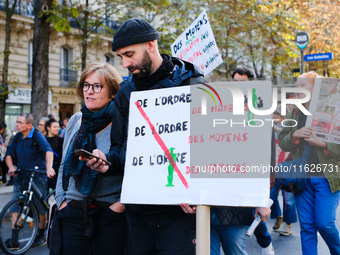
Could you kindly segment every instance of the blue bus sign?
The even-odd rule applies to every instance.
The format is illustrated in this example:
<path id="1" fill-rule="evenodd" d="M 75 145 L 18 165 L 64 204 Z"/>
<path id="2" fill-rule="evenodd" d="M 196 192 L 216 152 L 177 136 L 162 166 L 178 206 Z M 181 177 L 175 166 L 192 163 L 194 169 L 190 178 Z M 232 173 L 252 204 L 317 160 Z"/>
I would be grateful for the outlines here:
<path id="1" fill-rule="evenodd" d="M 315 54 L 305 55 L 304 58 L 305 61 L 317 61 L 328 60 L 332 60 L 333 58 L 333 53 L 317 53 L 319 54 Z"/>
<path id="2" fill-rule="evenodd" d="M 309 35 L 305 32 L 301 32 L 297 34 L 295 40 L 298 47 L 299 48 L 302 50 L 305 49 L 309 41 Z"/>

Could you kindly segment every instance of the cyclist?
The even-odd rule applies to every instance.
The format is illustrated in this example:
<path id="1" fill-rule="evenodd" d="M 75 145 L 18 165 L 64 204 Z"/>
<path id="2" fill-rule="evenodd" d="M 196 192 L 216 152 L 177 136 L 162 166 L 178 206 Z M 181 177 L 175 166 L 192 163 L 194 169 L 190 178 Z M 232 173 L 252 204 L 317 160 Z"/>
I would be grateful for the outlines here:
<path id="1" fill-rule="evenodd" d="M 51 147 L 43 135 L 33 127 L 34 120 L 32 114 L 24 113 L 17 118 L 16 125 L 18 132 L 14 138 L 7 152 L 5 160 L 9 169 L 8 174 L 14 177 L 13 181 L 14 185 L 13 192 L 13 199 L 19 198 L 22 194 L 23 191 L 27 189 L 30 177 L 28 173 L 20 172 L 16 176 L 15 171 L 16 169 L 13 164 L 13 155 L 18 159 L 17 166 L 20 169 L 34 169 L 36 166 L 40 169 L 46 169 L 47 175 L 49 178 L 53 177 L 55 173 L 52 167 L 53 161 L 53 153 Z M 36 205 L 39 213 L 39 232 L 32 246 L 33 247 L 37 247 L 46 243 L 45 233 L 47 216 L 47 210 L 38 201 L 37 197 L 33 196 L 33 201 Z M 18 237 L 20 228 L 14 228 L 14 221 L 12 224 L 12 237 L 5 242 L 8 248 L 14 250 L 19 249 L 19 242 Z M 47 189 L 47 180 L 46 175 L 42 175 L 36 174 L 34 177 L 34 182 L 42 194 L 45 196 Z M 12 215 L 18 212 L 13 211 Z M 16 217 L 12 217 L 14 220 Z"/>

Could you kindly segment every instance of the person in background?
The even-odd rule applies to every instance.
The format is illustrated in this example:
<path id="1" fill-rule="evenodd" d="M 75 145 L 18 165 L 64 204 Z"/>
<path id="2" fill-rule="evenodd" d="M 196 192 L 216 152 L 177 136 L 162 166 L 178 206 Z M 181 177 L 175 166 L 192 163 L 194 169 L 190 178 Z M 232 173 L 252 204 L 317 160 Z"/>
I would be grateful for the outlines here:
<path id="1" fill-rule="evenodd" d="M 282 121 L 286 118 L 281 115 L 281 106 L 279 105 L 274 112 L 273 116 L 274 122 L 275 138 L 276 139 L 278 139 L 279 134 L 283 128 Z M 288 114 L 288 111 L 287 112 Z"/>
<path id="2" fill-rule="evenodd" d="M 290 152 L 290 157 L 286 160 L 293 160 L 301 158 L 306 144 L 310 144 L 310 151 L 307 163 L 309 167 L 314 166 L 322 165 L 323 171 L 308 172 L 306 187 L 302 191 L 295 194 L 295 199 L 300 225 L 300 232 L 302 251 L 303 255 L 318 255 L 318 232 L 326 243 L 331 255 L 340 254 L 340 237 L 338 228 L 335 223 L 337 208 L 339 204 L 340 194 L 340 171 L 334 170 L 339 168 L 340 160 L 340 145 L 323 141 L 316 135 L 312 127 L 305 127 L 307 117 L 298 108 L 294 106 L 293 110 L 287 114 L 287 120 L 285 126 L 279 134 L 279 145 L 283 151 Z M 302 74 L 298 77 L 296 87 L 306 89 L 310 92 L 312 97 L 317 95 L 312 95 L 315 81 L 317 75 L 314 71 Z M 296 93 L 297 99 L 302 99 L 307 96 L 303 93 Z M 303 105 L 308 111 L 310 104 L 310 100 Z M 287 121 L 292 118 L 295 121 Z"/>
<path id="3" fill-rule="evenodd" d="M 62 129 L 60 134 L 58 134 L 62 137 L 64 137 L 65 128 L 66 128 L 69 121 L 69 118 L 65 118 L 64 120 L 60 122 L 60 125 L 61 129 Z"/>
<path id="4" fill-rule="evenodd" d="M 59 122 L 52 118 L 45 123 L 46 135 L 46 139 L 49 143 L 50 144 L 53 151 L 54 156 L 53 161 L 53 168 L 57 170 L 58 168 L 59 170 L 62 154 L 63 141 L 64 139 L 59 136 L 58 137 L 59 126 Z M 48 178 L 48 191 L 55 189 L 57 176 L 58 172 L 56 172 L 56 176 L 52 179 Z"/>
<path id="5" fill-rule="evenodd" d="M 60 127 L 63 131 L 65 128 L 65 126 L 63 121 L 60 121 L 59 124 Z"/>
<path id="6" fill-rule="evenodd" d="M 1 165 L 4 160 L 5 155 L 6 153 L 6 149 L 4 145 L 4 142 L 3 135 L 5 127 L 0 123 L 0 163 Z M 2 168 L 0 168 L 2 175 L 0 177 L 0 181 L 3 182 L 3 181 L 6 182 L 6 173 L 4 173 Z"/>
<path id="7" fill-rule="evenodd" d="M 74 153 L 75 149 L 83 149 L 105 160 L 111 144 L 109 137 L 111 130 L 117 128 L 116 123 L 112 122 L 112 117 L 114 110 L 114 99 L 122 81 L 121 77 L 115 68 L 110 63 L 92 63 L 82 73 L 81 77 L 76 89 L 78 95 L 85 103 L 80 112 L 72 116 L 65 130 L 62 161 L 59 170 L 55 197 L 59 209 L 57 218 L 62 222 L 61 230 L 62 250 L 58 251 L 51 248 L 51 254 L 73 255 L 77 254 L 108 255 L 123 255 L 126 236 L 126 219 L 124 206 L 119 202 L 123 177 L 123 168 L 114 167 L 115 176 L 104 176 L 102 172 L 114 166 L 107 166 L 102 160 L 94 158 L 89 160 Z"/>
<path id="8" fill-rule="evenodd" d="M 8 126 L 4 123 L 1 123 L 2 127 L 3 127 L 0 131 L 4 141 L 4 146 L 6 149 L 7 150 L 11 143 L 13 139 L 14 135 L 7 127 Z M 8 168 L 6 163 L 4 159 L 1 163 L 2 174 L 3 180 L 2 180 L 5 185 L 5 182 L 7 187 L 13 185 L 13 178 L 11 175 L 9 181 L 6 183 L 7 180 L 7 176 L 6 175 L 8 171 Z"/>
<path id="9" fill-rule="evenodd" d="M 40 119 L 38 125 L 38 129 L 45 137 L 46 135 L 45 123 L 50 119 L 48 117 L 44 117 Z"/>
<path id="10" fill-rule="evenodd" d="M 3 134 L 4 127 L 0 122 L 0 146 L 4 146 L 4 139 L 2 135 L 3 135 L 2 132 Z"/>
<path id="11" fill-rule="evenodd" d="M 246 232 L 249 226 L 257 215 L 260 214 L 262 219 L 259 225 L 255 230 L 254 235 L 256 236 L 258 244 L 262 247 L 262 255 L 270 255 L 275 254 L 272 244 L 272 239 L 268 231 L 265 221 L 270 212 L 270 208 L 256 208 L 256 209 L 248 207 L 212 207 L 211 210 L 212 215 L 211 232 L 211 240 L 210 251 L 212 255 L 220 255 L 220 242 L 222 245 L 222 249 L 226 254 L 241 255 L 247 254 L 245 249 L 246 245 Z M 252 71 L 245 67 L 241 67 L 234 70 L 231 76 L 234 81 L 247 81 L 254 80 L 254 75 Z M 274 159 L 272 154 L 272 163 L 270 164 L 274 165 L 275 153 L 274 152 Z"/>
<path id="12" fill-rule="evenodd" d="M 48 114 L 47 118 L 48 117 L 50 119 L 56 119 L 55 115 L 53 114 Z"/>
<path id="13" fill-rule="evenodd" d="M 297 215 L 296 210 L 295 199 L 293 194 L 282 189 L 276 184 L 275 184 L 270 192 L 270 197 L 274 202 L 271 208 L 271 219 L 276 219 L 276 220 L 273 226 L 274 231 L 280 231 L 280 233 L 280 236 L 288 236 L 292 234 L 292 225 L 290 224 L 297 222 Z M 286 118 L 281 115 L 281 105 L 278 105 L 274 113 L 274 126 L 276 143 L 278 147 L 278 138 L 281 131 L 283 127 L 282 122 Z M 279 148 L 276 149 L 280 151 L 279 154 L 277 150 L 277 159 L 276 163 L 278 164 L 285 159 L 284 152 Z M 281 189 L 283 200 L 283 213 L 281 212 L 281 208 L 278 200 L 278 196 Z M 283 223 L 285 223 L 284 227 L 281 231 L 280 230 Z M 287 111 L 288 114 L 288 108 Z"/>
<path id="14" fill-rule="evenodd" d="M 13 157 L 16 156 L 18 161 L 17 164 L 17 168 L 22 169 L 35 169 L 36 166 L 40 170 L 46 169 L 46 174 L 36 174 L 33 181 L 44 197 L 46 195 L 47 187 L 47 182 L 46 175 L 51 178 L 56 174 L 52 166 L 53 164 L 53 155 L 52 150 L 49 144 L 46 140 L 44 136 L 33 127 L 34 121 L 33 116 L 28 113 L 24 113 L 17 118 L 16 125 L 18 131 L 7 151 L 5 160 L 9 169 L 8 174 L 14 177 L 13 181 L 14 185 L 13 190 L 13 200 L 19 198 L 24 190 L 27 190 L 30 178 L 30 174 L 23 172 L 15 173 L 16 169 L 13 164 Z M 47 217 L 47 210 L 39 201 L 35 193 L 33 196 L 33 200 L 39 212 L 39 229 L 38 234 L 35 239 L 32 246 L 37 247 L 45 244 L 46 242 L 45 234 Z M 12 237 L 4 242 L 6 246 L 10 249 L 16 250 L 20 245 L 19 234 L 19 229 L 13 227 L 12 232 Z M 15 214 L 19 213 L 14 210 L 11 214 Z M 12 219 L 16 219 L 16 217 L 12 217 Z"/>
<path id="15" fill-rule="evenodd" d="M 68 124 L 69 120 L 69 118 L 65 118 L 63 121 L 63 123 L 65 127 L 66 128 Z"/>
<path id="16" fill-rule="evenodd" d="M 15 135 L 11 132 L 12 131 L 8 129 L 6 124 L 4 123 L 1 124 L 5 127 L 5 129 L 2 136 L 3 136 L 4 140 L 5 147 L 7 147 L 7 149 L 10 145 L 14 136 Z"/>

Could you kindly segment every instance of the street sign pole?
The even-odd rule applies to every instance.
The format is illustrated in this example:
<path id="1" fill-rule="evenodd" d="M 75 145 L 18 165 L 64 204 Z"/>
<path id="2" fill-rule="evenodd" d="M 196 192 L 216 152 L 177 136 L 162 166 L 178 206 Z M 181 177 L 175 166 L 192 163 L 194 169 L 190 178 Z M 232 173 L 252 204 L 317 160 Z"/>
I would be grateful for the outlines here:
<path id="1" fill-rule="evenodd" d="M 304 49 L 300 49 L 301 55 L 301 63 L 300 74 L 304 73 Z"/>
<path id="2" fill-rule="evenodd" d="M 309 35 L 305 32 L 301 32 L 297 34 L 295 40 L 297 45 L 300 50 L 301 54 L 301 63 L 300 74 L 304 73 L 304 50 L 306 47 L 309 41 Z"/>

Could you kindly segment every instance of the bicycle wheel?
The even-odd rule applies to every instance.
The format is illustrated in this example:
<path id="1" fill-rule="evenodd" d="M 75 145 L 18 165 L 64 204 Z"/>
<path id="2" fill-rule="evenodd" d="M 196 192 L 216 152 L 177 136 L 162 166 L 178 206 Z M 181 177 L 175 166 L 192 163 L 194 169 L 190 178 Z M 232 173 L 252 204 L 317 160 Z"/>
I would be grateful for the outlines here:
<path id="1" fill-rule="evenodd" d="M 26 198 L 21 198 L 14 200 L 10 201 L 2 210 L 0 216 L 0 247 L 6 254 L 11 255 L 17 255 L 24 254 L 31 246 L 38 232 L 39 216 L 35 205 L 31 202 L 27 205 L 25 205 Z M 16 224 L 17 228 L 19 228 L 19 236 L 18 243 L 13 243 L 13 240 L 11 244 L 6 243 L 7 240 L 11 240 L 12 236 L 12 224 Z M 17 217 L 11 214 L 14 212 L 17 212 Z"/>

